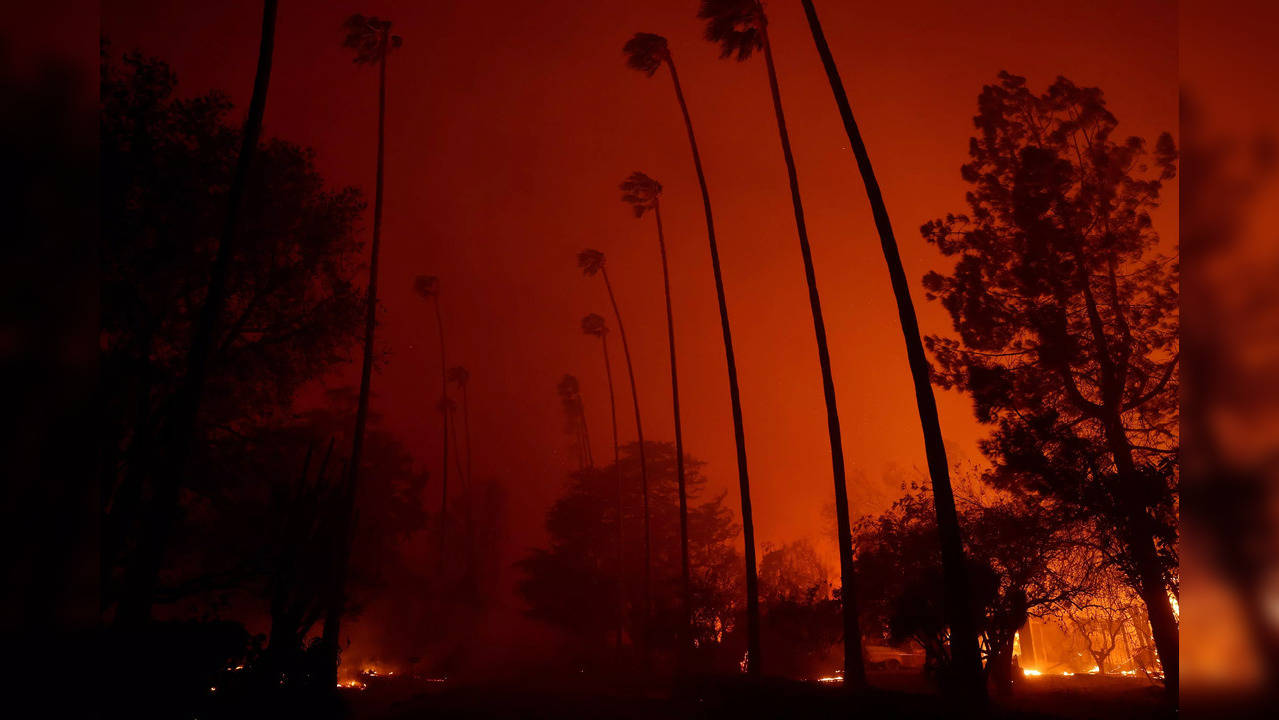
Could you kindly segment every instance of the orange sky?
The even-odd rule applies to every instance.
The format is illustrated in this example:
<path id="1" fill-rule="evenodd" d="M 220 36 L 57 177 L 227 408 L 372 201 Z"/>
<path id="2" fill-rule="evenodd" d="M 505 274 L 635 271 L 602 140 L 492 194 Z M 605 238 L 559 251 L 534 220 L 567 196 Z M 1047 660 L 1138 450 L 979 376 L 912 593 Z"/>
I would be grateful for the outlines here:
<path id="1" fill-rule="evenodd" d="M 332 183 L 373 187 L 376 72 L 353 64 L 340 45 L 339 23 L 354 10 L 391 18 L 405 46 L 390 59 L 381 341 L 388 360 L 374 382 L 374 404 L 427 467 L 436 467 L 438 365 L 432 319 L 409 287 L 415 274 L 440 275 L 451 358 L 471 370 L 476 472 L 502 478 L 511 495 L 513 552 L 540 541 L 542 513 L 573 463 L 554 385 L 565 371 L 581 377 L 598 458 L 606 456 L 607 402 L 598 344 L 582 336 L 577 323 L 586 312 L 608 313 L 602 283 L 579 276 L 573 254 L 585 246 L 605 251 L 631 339 L 647 436 L 672 439 L 660 267 L 652 219 L 636 220 L 618 198 L 617 183 L 635 169 L 662 181 L 675 307 L 687 451 L 708 462 L 707 473 L 737 506 L 734 448 L 718 316 L 698 192 L 680 115 L 665 73 L 650 80 L 626 68 L 619 48 L 637 30 L 668 36 L 693 114 L 713 200 L 738 358 L 758 535 L 761 543 L 811 537 L 833 558 L 830 462 L 817 361 L 800 256 L 762 59 L 724 62 L 702 37 L 694 0 L 613 1 L 304 3 L 284 1 L 281 8 L 264 132 L 316 148 L 321 169 Z M 1177 21 L 1174 1 L 948 2 L 819 0 L 817 5 L 883 188 L 926 332 L 948 332 L 950 323 L 937 304 L 925 302 L 919 279 L 942 260 L 918 235 L 921 222 L 964 207 L 960 174 L 980 87 L 1006 68 L 1041 90 L 1059 74 L 1104 89 L 1124 135 L 1177 131 Z M 830 336 L 854 512 L 881 510 L 924 465 L 922 442 L 892 295 L 861 183 L 798 1 L 772 0 L 770 24 Z M 105 0 L 101 26 L 118 50 L 140 48 L 173 64 L 185 95 L 223 88 L 242 110 L 251 89 L 260 19 L 260 2 L 177 4 L 160 0 Z M 977 428 L 965 397 L 941 393 L 942 424 L 952 461 L 977 461 Z M 1175 186 L 1156 220 L 1167 244 L 1176 239 Z M 628 398 L 619 392 L 622 433 L 633 438 Z M 358 367 L 333 382 L 356 383 Z"/>

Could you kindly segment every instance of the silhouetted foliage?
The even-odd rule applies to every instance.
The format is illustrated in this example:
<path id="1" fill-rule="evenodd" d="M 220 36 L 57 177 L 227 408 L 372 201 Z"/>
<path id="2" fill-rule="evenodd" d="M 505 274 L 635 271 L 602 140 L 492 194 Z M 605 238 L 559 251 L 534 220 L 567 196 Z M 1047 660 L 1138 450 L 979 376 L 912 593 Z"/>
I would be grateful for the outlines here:
<path id="1" fill-rule="evenodd" d="M 968 531 L 965 538 L 972 607 L 976 610 L 986 669 L 997 688 L 1008 688 L 1014 636 L 1031 614 L 1044 614 L 1087 590 L 1090 566 L 1096 559 L 1089 546 L 1086 526 L 1042 509 L 1032 500 L 987 492 L 963 501 L 959 520 Z M 868 634 L 896 644 L 909 640 L 919 643 L 928 655 L 928 667 L 944 675 L 952 670 L 944 601 L 936 589 L 942 585 L 942 565 L 937 552 L 937 528 L 930 486 L 914 486 L 887 511 L 858 523 L 855 542 L 861 589 L 861 609 Z"/>
<path id="2" fill-rule="evenodd" d="M 226 122 L 231 103 L 218 93 L 183 100 L 175 97 L 176 76 L 163 61 L 127 54 L 120 65 L 104 53 L 101 79 L 102 263 L 101 385 L 114 412 L 103 416 L 104 603 L 112 602 L 117 584 L 112 569 L 131 552 L 138 524 L 149 510 L 143 472 L 159 450 L 154 445 L 171 409 L 191 338 L 193 317 L 202 300 L 215 241 L 225 210 L 225 196 L 240 133 Z M 276 422 L 302 384 L 344 360 L 359 328 L 359 289 L 354 282 L 362 246 L 354 234 L 364 204 L 357 189 L 329 190 L 315 168 L 313 152 L 277 139 L 264 143 L 251 170 L 229 277 L 226 317 L 213 348 L 192 463 L 191 491 L 198 497 L 216 485 L 203 469 L 219 445 Z M 291 456 L 293 475 L 303 453 Z"/>
<path id="3" fill-rule="evenodd" d="M 623 47 L 623 51 L 627 57 L 627 66 L 633 69 L 642 72 L 651 78 L 663 64 L 671 58 L 666 38 L 656 34 L 640 32 L 635 34 Z"/>
<path id="4" fill-rule="evenodd" d="M 662 185 L 642 172 L 634 172 L 620 184 L 619 188 L 622 192 L 622 201 L 631 205 L 637 218 L 642 217 L 647 211 L 655 209 L 662 191 Z"/>
<path id="5" fill-rule="evenodd" d="M 748 60 L 755 51 L 763 48 L 764 40 L 761 32 L 766 20 L 760 0 L 702 0 L 697 17 L 707 21 L 704 34 L 707 40 L 720 46 L 722 59 L 732 57 L 739 61 Z"/>
<path id="6" fill-rule="evenodd" d="M 399 48 L 402 44 L 402 38 L 397 35 L 389 35 L 390 21 L 379 20 L 376 16 L 366 16 L 359 14 L 354 14 L 343 23 L 342 28 L 344 35 L 342 46 L 354 51 L 354 62 L 358 64 L 372 64 L 380 62 L 389 51 Z"/>
<path id="7" fill-rule="evenodd" d="M 1113 139 L 1118 122 L 1106 107 L 1101 91 L 1058 78 L 1041 96 L 1030 92 L 1023 78 L 1001 72 L 998 83 L 984 87 L 963 178 L 970 184 L 970 215 L 952 215 L 923 225 L 924 237 L 956 262 L 952 271 L 925 276 L 930 299 L 939 299 L 951 316 L 959 338 L 930 337 L 927 342 L 937 361 L 936 380 L 972 393 L 977 419 L 994 429 L 981 448 L 997 465 L 990 478 L 997 486 L 1033 493 L 1089 514 L 1149 606 L 1171 690 L 1175 692 L 1177 628 L 1166 593 L 1175 592 L 1178 423 L 1178 268 L 1175 259 L 1161 253 L 1149 212 L 1157 206 L 1162 183 L 1174 177 L 1176 154 L 1170 135 L 1163 134 L 1151 150 L 1141 138 Z"/>
<path id="8" fill-rule="evenodd" d="M 842 604 L 837 594 L 833 593 L 826 571 L 808 540 L 798 540 L 779 547 L 764 546 L 759 571 L 763 641 L 769 649 L 769 672 L 792 677 L 814 678 L 829 675 L 841 665 L 838 648 L 842 638 Z"/>
<path id="9" fill-rule="evenodd" d="M 608 658 L 616 619 L 613 601 L 619 581 L 615 554 L 617 526 L 615 467 L 611 464 L 573 473 L 564 492 L 547 513 L 546 527 L 550 537 L 548 548 L 535 550 L 518 564 L 524 574 L 518 589 L 528 606 L 529 615 L 559 628 L 570 641 L 569 656 L 577 660 Z M 708 497 L 699 461 L 685 458 L 686 484 L 689 500 L 689 528 L 696 643 L 709 656 L 736 626 L 741 601 L 739 559 L 734 547 L 738 530 L 721 494 Z M 667 443 L 650 443 L 647 455 L 652 535 L 652 562 L 655 590 L 650 639 L 653 652 L 674 654 L 683 616 L 678 599 L 681 571 L 674 448 Z M 644 513 L 638 448 L 633 443 L 623 448 L 620 467 L 623 486 L 622 521 L 625 528 L 642 528 Z M 634 531 L 624 533 L 623 578 L 643 577 L 645 550 L 642 533 Z M 644 586 L 629 580 L 624 588 L 631 629 L 643 627 Z"/>

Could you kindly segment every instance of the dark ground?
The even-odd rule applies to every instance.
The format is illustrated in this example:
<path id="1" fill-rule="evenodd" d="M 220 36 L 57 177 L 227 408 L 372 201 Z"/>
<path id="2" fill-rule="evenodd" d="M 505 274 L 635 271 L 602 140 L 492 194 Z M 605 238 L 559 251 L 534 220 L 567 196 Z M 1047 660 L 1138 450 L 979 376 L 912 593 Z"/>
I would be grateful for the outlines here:
<path id="1" fill-rule="evenodd" d="M 341 696 L 351 717 L 361 720 L 410 720 L 418 718 L 621 718 L 625 719 L 804 718 L 864 717 L 869 718 L 949 718 L 965 716 L 955 704 L 931 691 L 918 673 L 878 673 L 871 678 L 876 688 L 857 698 L 847 697 L 836 684 L 769 679 L 753 686 L 738 678 L 695 681 L 671 691 L 616 690 L 586 685 L 548 689 L 451 685 L 447 683 L 413 687 L 412 681 L 371 681 L 365 690 L 343 690 Z M 1138 678 L 1072 676 L 1029 678 L 1012 697 L 998 699 L 978 717 L 1063 719 L 1122 718 L 1137 720 L 1175 717 L 1164 702 L 1161 690 Z"/>

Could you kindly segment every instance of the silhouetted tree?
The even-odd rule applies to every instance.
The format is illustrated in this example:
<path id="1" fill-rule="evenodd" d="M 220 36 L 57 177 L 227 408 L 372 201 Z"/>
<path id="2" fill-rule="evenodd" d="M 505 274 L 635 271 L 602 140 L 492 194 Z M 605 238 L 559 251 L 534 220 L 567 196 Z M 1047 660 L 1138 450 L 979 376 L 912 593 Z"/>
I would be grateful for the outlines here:
<path id="1" fill-rule="evenodd" d="M 750 657 L 759 658 L 760 633 L 758 585 L 752 508 L 737 370 L 710 198 L 691 119 L 673 59 L 665 37 L 650 33 L 637 33 L 623 48 L 629 66 L 652 77 L 663 64 L 669 69 L 675 93 L 684 121 L 691 148 L 692 157 L 701 192 L 712 266 L 717 295 L 726 360 L 736 450 L 746 572 L 747 614 L 747 644 Z"/>
<path id="2" fill-rule="evenodd" d="M 469 372 L 464 366 L 454 366 L 448 370 L 448 381 L 457 386 L 462 398 L 463 429 L 465 445 L 465 466 L 458 468 L 459 476 L 463 482 L 463 522 L 466 545 L 466 566 L 464 570 L 464 584 L 468 593 L 473 595 L 475 588 L 475 559 L 474 506 L 472 468 L 472 446 L 469 419 Z M 454 442 L 454 452 L 460 461 L 462 456 L 457 447 L 458 438 L 457 425 L 451 414 L 450 421 L 453 428 Z"/>
<path id="3" fill-rule="evenodd" d="M 972 530 L 965 535 L 967 572 L 972 578 L 969 601 L 974 609 L 979 638 L 984 639 L 986 679 L 1002 693 L 1011 689 L 1012 655 L 1015 633 L 1026 624 L 1029 614 L 1043 615 L 1085 591 L 1097 556 L 1088 543 L 1087 528 L 1070 516 L 1045 508 L 1032 498 L 1002 496 L 985 491 L 966 499 L 961 520 Z M 926 650 L 929 667 L 946 675 L 954 674 L 953 644 L 948 641 L 951 630 L 944 600 L 935 592 L 945 572 L 936 552 L 938 533 L 931 487 L 913 485 L 888 511 L 859 523 L 856 537 L 863 614 L 873 633 L 895 642 L 914 640 Z"/>
<path id="4" fill-rule="evenodd" d="M 944 440 L 941 431 L 936 403 L 929 377 L 930 372 L 907 279 L 884 200 L 832 54 L 825 38 L 812 0 L 801 0 L 812 34 L 820 55 L 864 183 L 890 277 L 906 347 L 925 444 L 926 457 L 934 496 L 943 563 L 948 624 L 951 628 L 952 658 L 963 681 L 962 689 L 980 694 L 984 686 L 981 681 L 981 665 L 973 612 L 969 605 L 962 535 L 958 522 L 950 479 Z"/>
<path id="5" fill-rule="evenodd" d="M 638 395 L 629 346 L 622 319 L 605 265 L 605 255 L 597 250 L 587 249 L 578 253 L 577 259 L 579 267 L 586 276 L 600 275 L 603 279 L 618 326 L 626 362 L 633 403 L 638 441 L 642 488 L 645 500 L 644 527 L 645 547 L 650 548 L 650 527 L 651 518 L 647 506 L 647 470 L 640 407 L 638 403 Z M 646 549 L 646 556 L 651 559 L 645 563 L 644 583 L 646 608 L 643 616 L 646 623 L 652 600 L 651 553 Z"/>
<path id="6" fill-rule="evenodd" d="M 100 388 L 113 412 L 102 415 L 100 432 L 102 604 L 105 611 L 121 599 L 123 567 L 138 562 L 139 537 L 152 512 L 178 512 L 182 529 L 189 523 L 189 502 L 163 511 L 154 505 L 163 495 L 154 472 L 187 372 L 194 325 L 208 291 L 210 259 L 217 253 L 229 186 L 238 164 L 243 135 L 225 122 L 232 106 L 221 93 L 175 100 L 176 77 L 166 63 L 132 54 L 115 63 L 104 50 L 100 87 L 101 267 Z M 355 269 L 362 249 L 355 228 L 364 205 L 358 189 L 329 189 L 315 167 L 314 151 L 274 139 L 261 143 L 246 178 L 222 312 L 208 358 L 199 416 L 182 480 L 184 496 L 203 500 L 219 483 L 208 470 L 227 442 L 240 436 L 251 436 L 288 410 L 300 385 L 344 361 L 362 326 Z M 167 558 L 150 596 L 169 595 L 171 562 Z M 303 446 L 281 472 L 294 476 Z M 181 533 L 170 533 L 166 546 L 181 540 Z"/>
<path id="7" fill-rule="evenodd" d="M 761 0 L 702 0 L 698 16 L 707 21 L 705 35 L 707 40 L 720 46 L 722 59 L 735 56 L 738 61 L 748 60 L 757 49 L 763 52 L 783 155 L 786 165 L 801 253 L 803 259 L 823 384 L 832 460 L 845 622 L 845 682 L 848 687 L 859 688 L 865 684 L 857 611 L 855 605 L 853 554 L 844 459 L 835 389 L 826 332 L 802 204 L 797 173 L 787 130 L 778 81 L 767 30 L 768 21 Z M 760 659 L 751 657 L 752 666 Z"/>
<path id="8" fill-rule="evenodd" d="M 135 556 L 126 573 L 125 590 L 116 612 L 116 623 L 127 626 L 136 626 L 149 621 L 155 588 L 172 527 L 179 514 L 180 493 L 193 443 L 211 355 L 227 300 L 229 276 L 249 172 L 257 152 L 272 64 L 277 0 L 265 0 L 254 88 L 241 137 L 241 146 L 227 197 L 224 220 L 215 251 L 205 296 L 195 319 L 193 336 L 187 353 L 185 374 L 173 398 L 172 407 L 162 428 L 158 455 L 151 469 L 152 507 L 145 519 Z"/>
<path id="9" fill-rule="evenodd" d="M 471 472 L 472 464 L 471 438 L 469 420 L 469 400 L 468 387 L 470 374 L 464 366 L 454 366 L 448 370 L 448 381 L 456 385 L 462 397 L 463 424 L 465 447 L 465 481 L 469 484 L 472 476 Z"/>
<path id="10" fill-rule="evenodd" d="M 660 208 L 661 184 L 643 173 L 634 172 L 619 186 L 623 193 L 622 200 L 631 205 L 637 218 L 641 218 L 648 210 L 652 210 L 658 230 L 659 251 L 662 263 L 666 309 L 671 374 L 677 477 L 681 534 L 681 551 L 682 573 L 681 594 L 689 632 L 686 636 L 691 643 L 691 594 L 689 576 L 687 542 L 687 504 L 684 490 L 685 478 L 683 463 L 683 438 L 679 399 L 677 363 L 669 273 Z"/>
<path id="11" fill-rule="evenodd" d="M 792 677 L 811 677 L 828 675 L 839 658 L 833 657 L 841 643 L 842 629 L 842 602 L 833 594 L 825 569 L 811 544 L 803 539 L 777 547 L 764 546 L 760 566 L 763 635 L 768 647 L 771 672 Z"/>
<path id="12" fill-rule="evenodd" d="M 618 474 L 624 479 L 623 522 L 639 523 L 643 514 L 643 492 L 637 445 L 624 447 L 620 467 L 604 466 L 572 473 L 566 488 L 546 514 L 549 543 L 517 563 L 524 574 L 516 588 L 529 607 L 529 614 L 560 629 L 576 643 L 574 661 L 602 660 L 609 651 L 613 617 L 605 597 L 618 583 L 619 567 L 613 562 L 611 542 L 617 520 L 612 507 L 616 501 L 608 480 Z M 685 462 L 696 623 L 694 630 L 700 651 L 712 656 L 716 647 L 730 641 L 739 610 L 740 582 L 734 569 L 740 562 L 734 547 L 738 530 L 721 493 L 707 496 L 700 463 L 689 457 Z M 646 454 L 653 525 L 652 550 L 655 583 L 671 592 L 657 593 L 652 624 L 653 652 L 667 658 L 679 652 L 683 641 L 683 614 L 676 590 L 681 581 L 680 541 L 677 514 L 678 493 L 673 445 L 669 443 L 651 443 Z M 628 534 L 620 573 L 637 575 L 645 562 L 642 540 L 637 533 Z M 638 628 L 643 623 L 643 589 L 632 583 L 625 596 Z"/>
<path id="13" fill-rule="evenodd" d="M 623 489 L 620 458 L 620 444 L 617 420 L 615 392 L 612 377 L 607 342 L 608 328 L 603 317 L 592 312 L 581 320 L 581 328 L 586 335 L 600 338 L 609 392 L 610 414 L 614 455 L 614 470 L 616 490 L 615 516 L 616 520 L 616 565 L 617 569 L 616 590 L 618 597 L 618 605 L 616 621 L 616 647 L 620 653 L 622 645 L 626 609 L 623 564 Z"/>
<path id="14" fill-rule="evenodd" d="M 1117 124 L 1098 88 L 1082 88 L 1061 77 L 1040 96 L 1029 91 L 1023 78 L 1001 72 L 998 82 L 982 89 L 969 161 L 963 166 L 972 216 L 952 215 L 923 225 L 924 237 L 957 262 L 950 273 L 930 273 L 924 280 L 930 299 L 939 299 L 952 317 L 959 339 L 928 337 L 942 384 L 971 392 L 979 421 L 995 427 L 982 449 L 998 466 L 993 480 L 1021 492 L 1030 491 L 1086 510 L 1122 553 L 1120 558 L 1148 609 L 1169 692 L 1175 696 L 1178 683 L 1178 627 L 1168 594 L 1176 591 L 1176 530 L 1178 425 L 1178 270 L 1174 259 L 1161 255 L 1149 212 L 1156 206 L 1162 182 L 1174 177 L 1176 152 L 1170 136 L 1162 134 L 1151 153 L 1141 138 L 1111 139 Z"/>
<path id="15" fill-rule="evenodd" d="M 441 527 L 442 533 L 447 522 L 449 439 L 449 420 L 447 396 L 448 371 L 445 341 L 439 295 L 440 294 L 439 279 L 435 276 L 418 276 L 413 283 L 414 290 L 423 298 L 432 303 L 435 312 L 440 358 L 440 370 L 441 394 L 437 406 L 441 414 L 442 425 L 441 446 Z M 441 541 L 441 555 L 443 555 L 443 535 Z"/>
<path id="16" fill-rule="evenodd" d="M 385 107 L 387 58 L 392 50 L 401 46 L 402 37 L 390 34 L 391 21 L 356 14 L 347 19 L 343 25 L 344 37 L 343 46 L 354 51 L 356 64 L 376 64 L 378 68 L 378 107 L 375 194 L 369 276 L 365 306 L 366 320 L 360 390 L 348 469 L 350 476 L 349 484 L 353 489 L 358 485 L 371 385 L 377 310 L 377 285 L 380 250 L 384 188 Z M 341 617 L 343 610 L 347 556 L 338 557 L 335 583 L 323 633 L 324 644 L 334 653 L 334 681 L 336 681 L 336 658 Z M 339 530 L 340 536 L 349 535 L 350 519 Z M 353 515 L 356 509 L 352 506 L 348 512 Z"/>
<path id="17" fill-rule="evenodd" d="M 590 445 L 588 425 L 585 419 L 584 402 L 581 395 L 580 384 L 575 375 L 565 374 L 557 385 L 557 391 L 560 397 L 566 420 L 566 431 L 573 433 L 579 452 L 579 469 L 585 469 L 593 466 L 593 459 Z"/>

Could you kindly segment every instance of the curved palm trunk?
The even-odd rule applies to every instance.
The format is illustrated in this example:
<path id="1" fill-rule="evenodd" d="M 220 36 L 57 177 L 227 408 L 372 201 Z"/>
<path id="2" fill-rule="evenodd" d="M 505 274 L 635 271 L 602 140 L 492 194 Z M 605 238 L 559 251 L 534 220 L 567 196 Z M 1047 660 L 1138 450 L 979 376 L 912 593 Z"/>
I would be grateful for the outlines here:
<path id="1" fill-rule="evenodd" d="M 933 489 L 937 525 L 942 546 L 945 606 L 952 635 L 952 659 L 966 689 L 980 697 L 986 692 L 981 670 L 980 651 L 970 598 L 961 531 L 957 516 L 937 407 L 929 377 L 930 372 L 905 272 L 884 201 L 832 54 L 825 38 L 812 0 L 801 0 L 816 45 L 824 66 L 864 183 L 893 288 L 906 347 L 925 444 L 926 456 Z"/>
<path id="2" fill-rule="evenodd" d="M 601 272 L 617 322 L 626 362 L 634 409 L 639 451 L 644 526 L 643 530 L 644 546 L 644 606 L 643 610 L 644 626 L 642 631 L 644 652 L 647 653 L 647 629 L 652 602 L 651 569 L 651 546 L 647 471 L 644 439 L 637 390 L 628 341 L 613 290 L 606 269 Z"/>
<path id="3" fill-rule="evenodd" d="M 347 485 L 347 499 L 340 520 L 337 534 L 339 545 L 334 564 L 334 579 L 322 636 L 323 645 L 332 656 L 331 679 L 335 684 L 339 650 L 340 625 L 345 603 L 345 584 L 350 552 L 350 537 L 354 523 L 356 491 L 367 421 L 376 326 L 377 288 L 384 192 L 384 170 L 386 77 L 387 53 L 383 53 L 379 62 L 378 115 L 375 194 L 372 245 L 366 301 L 366 322 L 360 388 L 353 438 L 352 452 L 345 469 L 349 474 Z M 384 31 L 383 44 L 389 42 L 389 28 Z"/>
<path id="4" fill-rule="evenodd" d="M 625 620 L 625 589 L 623 581 L 624 556 L 623 545 L 623 482 L 620 461 L 620 445 L 617 420 L 615 394 L 606 336 L 600 335 L 609 391 L 610 411 L 614 453 L 614 465 L 617 493 L 616 497 L 617 571 L 617 590 L 618 612 L 616 632 L 616 646 L 620 655 L 622 646 Z"/>
<path id="5" fill-rule="evenodd" d="M 737 460 L 746 570 L 748 673 L 757 676 L 761 667 L 760 624 L 757 571 L 752 510 L 742 414 L 736 364 L 710 198 L 691 119 L 673 60 L 668 54 L 666 62 L 671 74 L 676 96 L 684 119 L 703 202 L 713 272 L 716 288 L 727 367 Z"/>
<path id="6" fill-rule="evenodd" d="M 214 346 L 218 322 L 226 302 L 228 279 L 248 173 L 256 154 L 272 67 L 277 0 L 264 0 L 258 60 L 253 90 L 242 134 L 241 148 L 228 194 L 227 214 L 220 234 L 205 301 L 199 312 L 186 362 L 188 372 L 175 396 L 172 414 L 164 427 L 160 458 L 152 476 L 154 486 L 153 509 L 143 529 L 137 559 L 129 566 L 124 594 L 117 609 L 116 622 L 122 625 L 139 625 L 150 620 L 155 588 L 169 536 L 177 517 L 181 484 L 189 457 L 206 378 L 210 352 Z"/>
<path id="7" fill-rule="evenodd" d="M 805 271 L 822 375 L 832 459 L 841 572 L 841 597 L 843 608 L 844 642 L 844 686 L 855 689 L 865 686 L 865 678 L 858 613 L 856 607 L 856 593 L 852 551 L 852 541 L 842 441 L 828 344 L 815 273 L 802 205 L 796 169 L 786 125 L 775 67 L 765 23 L 760 28 L 764 54 L 782 149 L 787 169 L 789 184 Z"/>
<path id="8" fill-rule="evenodd" d="M 692 617 L 688 535 L 688 519 L 681 416 L 680 407 L 675 336 L 668 264 L 659 204 L 655 201 L 654 205 L 663 275 L 667 322 L 675 440 L 677 483 L 679 510 L 681 561 L 681 596 L 683 615 L 682 637 L 680 644 L 680 658 L 684 659 L 692 636 Z"/>

